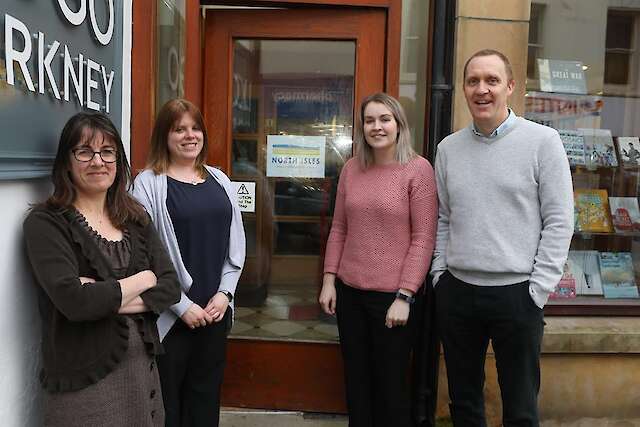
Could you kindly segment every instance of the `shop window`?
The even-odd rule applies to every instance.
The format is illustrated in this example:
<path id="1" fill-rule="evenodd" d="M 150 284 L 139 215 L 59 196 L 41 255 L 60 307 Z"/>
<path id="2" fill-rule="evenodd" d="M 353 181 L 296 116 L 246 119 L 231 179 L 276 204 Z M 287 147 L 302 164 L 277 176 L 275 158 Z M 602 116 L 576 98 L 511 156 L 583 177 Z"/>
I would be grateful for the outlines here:
<path id="1" fill-rule="evenodd" d="M 527 78 L 530 80 L 537 80 L 538 78 L 536 64 L 536 58 L 543 58 L 543 47 L 541 41 L 541 37 L 543 17 L 545 8 L 545 4 L 532 3 L 531 8 L 529 27 L 528 46 Z"/>
<path id="2" fill-rule="evenodd" d="M 528 48 L 527 87 L 524 117 L 558 130 L 568 157 L 573 179 L 575 204 L 575 231 L 564 273 L 549 303 L 548 313 L 569 314 L 640 315 L 640 210 L 638 206 L 640 191 L 640 100 L 637 95 L 639 75 L 636 49 L 640 25 L 639 11 L 608 9 L 608 2 L 590 2 L 587 6 L 580 2 L 568 2 L 561 0 L 547 0 L 544 5 L 532 3 Z"/>
<path id="3" fill-rule="evenodd" d="M 638 12 L 613 10 L 608 12 L 607 23 L 604 83 L 612 85 L 628 85 L 633 84 L 638 77 L 636 67 L 633 67 L 635 56 L 635 47 L 638 30 Z"/>

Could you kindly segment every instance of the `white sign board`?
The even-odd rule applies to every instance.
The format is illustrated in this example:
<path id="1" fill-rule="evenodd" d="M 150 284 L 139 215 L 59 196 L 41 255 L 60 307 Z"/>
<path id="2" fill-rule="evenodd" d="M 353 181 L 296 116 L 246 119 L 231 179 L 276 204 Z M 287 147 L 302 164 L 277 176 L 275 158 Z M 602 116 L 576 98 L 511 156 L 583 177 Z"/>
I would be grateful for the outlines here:
<path id="1" fill-rule="evenodd" d="M 237 201 L 241 212 L 255 212 L 255 182 L 232 182 L 232 187 L 237 197 Z"/>
<path id="2" fill-rule="evenodd" d="M 269 135 L 267 137 L 267 177 L 291 177 L 314 178 L 325 178 L 325 153 L 326 137 L 322 136 Z"/>

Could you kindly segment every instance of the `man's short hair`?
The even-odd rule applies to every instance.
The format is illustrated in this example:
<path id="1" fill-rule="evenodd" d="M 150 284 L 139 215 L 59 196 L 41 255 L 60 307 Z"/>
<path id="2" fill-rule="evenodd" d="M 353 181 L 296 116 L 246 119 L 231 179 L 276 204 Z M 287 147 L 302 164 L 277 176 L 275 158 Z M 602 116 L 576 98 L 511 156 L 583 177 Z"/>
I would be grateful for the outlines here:
<path id="1" fill-rule="evenodd" d="M 502 53 L 496 50 L 490 49 L 483 49 L 473 54 L 465 63 L 464 68 L 463 80 L 466 80 L 467 70 L 469 64 L 471 60 L 478 57 L 491 56 L 495 56 L 499 57 L 502 61 L 504 65 L 506 72 L 508 80 L 510 81 L 514 80 L 512 67 L 508 58 Z"/>

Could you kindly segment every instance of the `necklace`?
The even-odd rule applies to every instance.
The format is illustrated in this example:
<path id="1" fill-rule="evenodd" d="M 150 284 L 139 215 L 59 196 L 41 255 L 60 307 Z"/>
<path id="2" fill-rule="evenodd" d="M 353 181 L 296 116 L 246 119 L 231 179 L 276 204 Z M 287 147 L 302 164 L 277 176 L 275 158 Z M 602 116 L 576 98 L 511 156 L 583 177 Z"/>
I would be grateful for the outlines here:
<path id="1" fill-rule="evenodd" d="M 172 171 L 169 171 L 169 176 L 178 181 L 191 184 L 192 185 L 197 185 L 200 183 L 204 182 L 200 176 L 199 175 L 188 177 L 188 179 L 185 175 L 181 175 L 176 173 Z"/>

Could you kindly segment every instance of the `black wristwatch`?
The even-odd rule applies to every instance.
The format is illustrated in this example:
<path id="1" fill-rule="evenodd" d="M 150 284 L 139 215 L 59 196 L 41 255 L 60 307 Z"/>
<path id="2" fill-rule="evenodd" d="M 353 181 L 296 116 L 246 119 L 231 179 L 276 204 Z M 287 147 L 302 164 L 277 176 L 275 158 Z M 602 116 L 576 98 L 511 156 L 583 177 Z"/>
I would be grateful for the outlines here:
<path id="1" fill-rule="evenodd" d="M 413 304 L 415 301 L 415 297 L 402 293 L 399 289 L 396 293 L 396 298 L 408 302 L 406 303 Z"/>
<path id="2" fill-rule="evenodd" d="M 224 290 L 220 290 L 219 292 L 223 294 L 228 298 L 230 304 L 233 300 L 233 294 L 231 292 Z"/>

